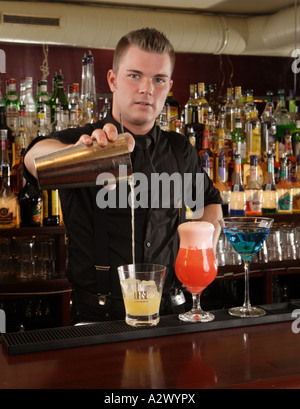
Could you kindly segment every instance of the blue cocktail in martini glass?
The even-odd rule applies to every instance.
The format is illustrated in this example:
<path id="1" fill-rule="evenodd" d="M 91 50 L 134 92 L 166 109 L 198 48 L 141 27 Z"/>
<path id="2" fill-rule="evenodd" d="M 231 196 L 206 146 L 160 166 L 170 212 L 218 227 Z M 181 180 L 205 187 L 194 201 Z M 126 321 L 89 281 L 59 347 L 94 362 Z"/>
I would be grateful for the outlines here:
<path id="1" fill-rule="evenodd" d="M 251 260 L 261 247 L 265 240 L 273 223 L 273 219 L 261 217 L 226 217 L 219 220 L 220 225 L 227 238 L 232 246 L 243 259 L 245 272 L 245 287 L 244 302 L 243 306 L 239 307 L 230 308 L 229 313 L 234 316 L 243 317 L 257 317 L 265 315 L 265 310 L 261 308 L 251 306 L 249 292 L 249 268 Z"/>

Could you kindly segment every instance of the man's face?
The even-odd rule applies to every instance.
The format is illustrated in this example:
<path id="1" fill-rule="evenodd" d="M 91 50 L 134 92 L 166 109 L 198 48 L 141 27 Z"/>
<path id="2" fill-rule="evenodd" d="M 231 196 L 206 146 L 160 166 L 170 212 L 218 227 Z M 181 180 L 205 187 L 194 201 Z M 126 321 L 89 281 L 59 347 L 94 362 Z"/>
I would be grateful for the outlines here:
<path id="1" fill-rule="evenodd" d="M 108 73 L 108 81 L 110 88 L 113 93 L 113 116 L 118 122 L 121 114 L 124 126 L 136 134 L 145 134 L 152 128 L 155 120 L 160 113 L 162 109 L 169 91 L 172 85 L 171 74 L 171 62 L 168 54 L 162 54 L 145 52 L 134 46 L 131 46 L 120 60 L 119 67 L 116 74 L 112 69 Z"/>

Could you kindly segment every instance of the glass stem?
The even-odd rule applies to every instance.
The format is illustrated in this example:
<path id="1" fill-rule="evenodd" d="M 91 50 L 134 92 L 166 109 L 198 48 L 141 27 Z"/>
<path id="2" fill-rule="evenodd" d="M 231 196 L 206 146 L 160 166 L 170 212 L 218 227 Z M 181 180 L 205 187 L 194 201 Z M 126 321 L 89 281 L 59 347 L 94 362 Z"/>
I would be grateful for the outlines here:
<path id="1" fill-rule="evenodd" d="M 250 298 L 249 293 L 249 261 L 245 260 L 244 261 L 245 279 L 244 302 L 243 307 L 248 309 L 251 308 Z"/>
<path id="2" fill-rule="evenodd" d="M 201 310 L 200 299 L 201 293 L 193 293 L 192 296 L 193 304 L 192 311 L 199 311 Z"/>

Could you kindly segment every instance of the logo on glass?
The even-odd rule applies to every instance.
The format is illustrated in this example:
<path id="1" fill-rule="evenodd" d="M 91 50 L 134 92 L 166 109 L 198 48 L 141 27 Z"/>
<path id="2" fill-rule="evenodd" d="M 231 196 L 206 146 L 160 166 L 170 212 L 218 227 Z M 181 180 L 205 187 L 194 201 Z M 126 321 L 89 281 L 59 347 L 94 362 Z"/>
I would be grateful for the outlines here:
<path id="1" fill-rule="evenodd" d="M 295 59 L 294 60 L 292 63 L 291 67 L 292 71 L 294 74 L 298 74 L 300 71 L 300 65 L 299 67 L 300 59 L 300 49 L 294 49 L 292 52 L 291 57 Z"/>

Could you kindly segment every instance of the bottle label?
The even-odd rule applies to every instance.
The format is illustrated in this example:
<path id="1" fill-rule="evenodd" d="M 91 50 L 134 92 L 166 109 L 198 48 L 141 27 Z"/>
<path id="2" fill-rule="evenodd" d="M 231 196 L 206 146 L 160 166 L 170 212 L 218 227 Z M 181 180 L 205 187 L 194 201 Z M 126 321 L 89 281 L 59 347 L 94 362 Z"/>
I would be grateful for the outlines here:
<path id="1" fill-rule="evenodd" d="M 5 207 L 1 207 L 0 210 L 0 221 L 1 225 L 3 222 L 4 224 L 8 223 L 12 223 L 13 221 L 13 214 L 10 210 L 10 209 Z"/>
<path id="2" fill-rule="evenodd" d="M 284 191 L 281 195 L 279 192 L 278 205 L 279 209 L 282 210 L 288 210 L 286 211 L 292 210 L 292 197 L 289 191 L 285 192 Z"/>
<path id="3" fill-rule="evenodd" d="M 260 213 L 262 209 L 261 191 L 250 191 L 250 195 L 247 197 L 246 206 L 246 212 L 256 213 Z"/>
<path id="4" fill-rule="evenodd" d="M 52 190 L 51 193 L 51 205 L 52 203 L 51 210 L 52 216 L 58 216 L 59 214 L 59 197 L 58 190 Z"/>
<path id="5" fill-rule="evenodd" d="M 166 114 L 167 124 L 170 131 L 175 131 L 176 127 L 175 126 L 175 121 L 179 119 L 178 114 L 178 107 L 176 106 L 167 105 L 166 108 Z"/>

